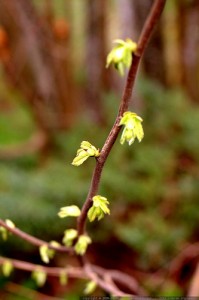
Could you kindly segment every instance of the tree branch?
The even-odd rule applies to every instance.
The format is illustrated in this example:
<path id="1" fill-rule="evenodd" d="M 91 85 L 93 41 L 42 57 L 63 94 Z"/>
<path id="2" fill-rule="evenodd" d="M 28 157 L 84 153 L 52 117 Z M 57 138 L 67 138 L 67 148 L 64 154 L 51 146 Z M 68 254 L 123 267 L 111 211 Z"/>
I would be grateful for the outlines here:
<path id="1" fill-rule="evenodd" d="M 0 265 L 2 265 L 9 260 L 12 264 L 14 268 L 25 271 L 31 272 L 35 271 L 39 269 L 43 270 L 47 275 L 55 277 L 59 277 L 64 271 L 68 277 L 73 278 L 92 280 L 100 287 L 106 291 L 112 293 L 116 296 L 127 296 L 129 295 L 123 292 L 115 285 L 114 280 L 115 275 L 113 270 L 106 270 L 100 267 L 94 266 L 89 264 L 85 264 L 85 266 L 81 268 L 82 267 L 75 267 L 71 266 L 63 268 L 64 267 L 48 267 L 46 266 L 33 264 L 28 262 L 4 257 L 0 257 Z M 105 274 L 109 276 L 111 280 L 109 282 L 106 277 L 100 276 Z M 119 271 L 121 277 L 126 275 Z M 120 282 L 120 279 L 117 280 Z"/>
<path id="2" fill-rule="evenodd" d="M 107 279 L 104 279 L 104 280 L 98 276 L 98 274 L 92 270 L 92 268 L 90 264 L 86 264 L 84 267 L 86 273 L 90 279 L 97 283 L 97 285 L 101 287 L 102 289 L 107 291 L 115 296 L 123 297 L 124 296 L 130 296 L 130 295 L 123 292 L 116 286 L 114 282 L 107 281 Z"/>
<path id="3" fill-rule="evenodd" d="M 39 268 L 40 268 L 47 274 L 51 276 L 59 277 L 62 272 L 65 271 L 68 276 L 72 278 L 89 279 L 89 278 L 85 273 L 83 269 L 78 267 L 74 267 L 72 266 L 64 268 L 60 267 L 48 267 L 46 266 L 33 264 L 25 261 L 15 260 L 17 259 L 12 259 L 4 257 L 0 257 L 0 265 L 2 265 L 5 261 L 9 260 L 12 264 L 14 268 L 30 272 L 37 270 Z"/>
<path id="4" fill-rule="evenodd" d="M 120 105 L 118 114 L 116 118 L 115 122 L 108 136 L 102 149 L 99 157 L 96 162 L 96 166 L 94 170 L 89 192 L 88 193 L 87 198 L 82 208 L 81 214 L 78 219 L 77 226 L 78 234 L 80 235 L 84 233 L 85 229 L 87 214 L 88 210 L 92 205 L 92 199 L 97 193 L 100 181 L 103 168 L 104 165 L 121 129 L 120 125 L 119 127 L 120 120 L 124 112 L 128 110 L 129 105 L 131 98 L 132 93 L 140 61 L 148 42 L 151 36 L 153 30 L 160 17 L 164 7 L 166 0 L 155 0 L 147 19 L 145 23 L 138 42 L 137 50 L 132 56 L 132 62 L 127 78 L 126 83 Z"/>
<path id="5" fill-rule="evenodd" d="M 0 265 L 4 263 L 7 260 L 11 261 L 14 268 L 15 268 L 31 272 L 35 270 L 40 266 L 48 275 L 60 277 L 61 271 L 66 271 L 68 276 L 76 278 L 87 279 L 94 280 L 98 286 L 105 290 L 118 296 L 123 296 L 128 294 L 123 293 L 120 289 L 118 289 L 114 282 L 114 280 L 128 287 L 132 286 L 129 290 L 134 289 L 135 292 L 138 288 L 138 284 L 134 280 L 124 273 L 113 270 L 107 270 L 100 267 L 96 266 L 86 263 L 80 268 L 73 267 L 73 266 L 65 268 L 49 267 L 36 265 L 28 262 L 13 259 L 2 257 L 0 257 Z M 0 226 L 4 227 L 10 232 L 21 238 L 29 243 L 39 247 L 45 244 L 51 249 L 61 252 L 65 252 L 74 253 L 73 248 L 68 248 L 64 246 L 54 247 L 50 244 L 42 240 L 28 234 L 15 227 L 16 228 L 12 228 L 6 224 L 3 220 L 0 219 Z M 108 274 L 113 282 L 107 282 L 107 278 L 101 275 Z M 126 284 L 123 283 L 126 281 Z"/>
<path id="6" fill-rule="evenodd" d="M 43 240 L 37 238 L 24 232 L 17 228 L 12 228 L 5 223 L 1 218 L 0 220 L 0 226 L 4 227 L 5 228 L 10 232 L 21 238 L 26 241 L 35 246 L 39 247 L 45 244 L 49 247 L 48 248 L 61 252 L 74 253 L 74 251 L 72 248 L 68 248 L 64 246 L 55 247 L 53 246 L 49 243 Z"/>
<path id="7" fill-rule="evenodd" d="M 110 269 L 106 270 L 103 268 L 95 265 L 91 265 L 92 270 L 96 273 L 103 277 L 107 275 L 111 278 L 113 282 L 118 283 L 123 286 L 125 287 L 133 293 L 137 294 L 138 295 L 146 296 L 146 292 L 142 289 L 136 279 L 129 275 L 117 270 L 112 270 Z"/>
<path id="8" fill-rule="evenodd" d="M 87 262 L 83 264 L 82 268 L 71 267 L 63 268 L 49 267 L 36 265 L 28 262 L 13 259 L 2 257 L 0 257 L 0 265 L 4 263 L 7 260 L 11 261 L 15 268 L 31 272 L 40 267 L 49 275 L 54 276 L 60 276 L 61 271 L 67 271 L 68 276 L 76 278 L 87 279 L 93 280 L 103 289 L 118 296 L 127 295 L 117 288 L 115 281 L 121 285 L 126 287 L 133 292 L 140 294 L 145 295 L 144 291 L 140 289 L 138 284 L 135 279 L 127 275 L 122 272 L 115 270 L 108 270 L 98 266 L 87 263 Z M 12 228 L 6 224 L 3 220 L 0 219 L 0 226 L 6 228 L 9 232 L 38 247 L 39 247 L 45 244 L 51 249 L 64 253 L 69 253 L 74 254 L 74 250 L 72 248 L 68 248 L 64 246 L 54 247 L 50 244 L 42 240 L 28 234 L 15 227 L 16 228 Z M 107 278 L 105 274 L 111 279 L 111 282 L 107 282 Z"/>

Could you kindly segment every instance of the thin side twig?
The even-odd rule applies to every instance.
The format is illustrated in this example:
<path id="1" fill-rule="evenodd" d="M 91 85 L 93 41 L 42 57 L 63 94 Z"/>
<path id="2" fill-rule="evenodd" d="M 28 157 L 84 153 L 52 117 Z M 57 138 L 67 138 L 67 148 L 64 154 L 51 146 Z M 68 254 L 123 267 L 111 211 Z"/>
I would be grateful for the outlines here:
<path id="1" fill-rule="evenodd" d="M 49 267 L 42 265 L 38 265 L 24 261 L 3 257 L 0 257 L 0 265 L 3 265 L 6 261 L 10 261 L 12 264 L 14 268 L 25 271 L 31 272 L 35 271 L 39 269 L 43 270 L 48 276 L 58 277 L 59 278 L 62 273 L 65 272 L 68 277 L 72 278 L 81 279 L 85 279 L 94 281 L 99 286 L 106 291 L 110 293 L 112 293 L 116 296 L 127 296 L 129 295 L 125 293 L 120 290 L 115 284 L 113 280 L 114 279 L 111 272 L 110 273 L 106 270 L 101 268 L 101 270 L 105 275 L 106 271 L 108 273 L 113 282 L 105 280 L 107 279 L 105 278 L 101 278 L 98 274 L 90 264 L 85 264 L 84 268 L 80 267 L 75 267 L 71 266 L 65 267 Z"/>
<path id="2" fill-rule="evenodd" d="M 39 239 L 33 236 L 28 234 L 21 230 L 15 227 L 16 228 L 12 228 L 5 223 L 1 218 L 0 221 L 0 226 L 4 227 L 5 228 L 10 232 L 28 242 L 31 244 L 36 246 L 39 247 L 45 244 L 46 246 L 47 244 L 48 248 L 61 252 L 68 253 L 74 253 L 74 250 L 71 248 L 70 248 L 63 246 L 60 245 L 59 247 L 52 246 L 51 244 L 46 242 L 46 241 Z"/>
<path id="3" fill-rule="evenodd" d="M 111 269 L 106 269 L 106 270 L 103 268 L 95 265 L 91 265 L 92 268 L 94 272 L 95 272 L 101 276 L 104 277 L 107 273 L 115 283 L 119 283 L 120 285 L 124 286 L 133 293 L 135 293 L 139 295 L 146 296 L 146 295 L 145 291 L 141 288 L 137 280 L 133 277 L 127 274 L 117 270 Z"/>
<path id="4" fill-rule="evenodd" d="M 107 281 L 106 279 L 103 279 L 99 277 L 97 273 L 93 271 L 92 266 L 89 264 L 85 264 L 84 269 L 89 278 L 95 282 L 96 282 L 96 284 L 104 290 L 114 295 L 115 296 L 121 297 L 126 296 L 131 296 L 128 294 L 123 292 L 116 286 L 114 282 Z"/>
<path id="5" fill-rule="evenodd" d="M 84 270 L 80 267 L 75 267 L 71 266 L 63 268 L 64 267 L 49 267 L 41 265 L 38 265 L 24 261 L 13 259 L 8 258 L 4 257 L 0 257 L 0 265 L 3 265 L 4 262 L 9 261 L 11 262 L 14 268 L 30 272 L 40 269 L 41 269 L 48 275 L 56 277 L 60 277 L 60 273 L 61 275 L 63 271 L 66 272 L 67 275 L 72 278 L 89 279 Z"/>

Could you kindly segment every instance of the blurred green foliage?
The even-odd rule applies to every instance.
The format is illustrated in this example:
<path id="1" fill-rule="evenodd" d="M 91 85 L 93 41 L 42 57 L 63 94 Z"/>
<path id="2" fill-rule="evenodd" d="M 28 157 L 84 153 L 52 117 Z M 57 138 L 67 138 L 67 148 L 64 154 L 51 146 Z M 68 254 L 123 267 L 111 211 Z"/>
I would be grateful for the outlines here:
<path id="1" fill-rule="evenodd" d="M 0 143 L 1 147 L 16 143 L 24 140 L 28 138 L 29 136 L 35 129 L 33 121 L 31 114 L 28 109 L 24 102 L 24 100 L 20 93 L 15 89 L 11 89 L 3 77 L 2 73 L 0 68 L 0 74 L 1 78 L 0 85 L 0 96 L 1 94 L 0 103 Z"/>
<path id="2" fill-rule="evenodd" d="M 198 207 L 199 185 L 198 186 L 199 172 L 197 165 L 199 161 L 199 110 L 180 90 L 166 90 L 155 83 L 146 80 L 142 78 L 138 86 L 139 95 L 143 102 L 143 112 L 137 112 L 144 120 L 143 125 L 145 133 L 145 137 L 142 143 L 135 143 L 131 148 L 127 145 L 121 146 L 118 139 L 112 151 L 104 169 L 99 193 L 106 196 L 110 203 L 111 215 L 96 225 L 89 224 L 93 240 L 102 242 L 114 235 L 121 241 L 131 247 L 135 254 L 135 266 L 147 270 L 154 270 L 166 264 L 188 240 L 193 241 L 197 239 L 199 212 Z M 74 225 L 74 220 L 60 220 L 57 215 L 60 207 L 73 204 L 81 206 L 87 194 L 94 164 L 94 160 L 90 159 L 83 166 L 76 168 L 71 165 L 72 160 L 82 140 L 87 140 L 100 148 L 107 135 L 115 116 L 118 99 L 112 95 L 105 95 L 105 105 L 110 111 L 107 128 L 100 128 L 86 120 L 79 120 L 70 132 L 57 134 L 57 142 L 58 150 L 40 167 L 37 156 L 27 157 L 7 162 L 0 161 L 0 176 L 1 218 L 9 218 L 20 228 L 41 238 L 53 239 L 61 237 L 65 229 Z M 21 113 L 16 111 L 16 122 L 13 129 L 12 114 L 8 114 L 0 120 L 1 142 L 9 144 L 11 138 L 15 141 L 16 135 L 20 141 L 22 135 L 17 133 L 21 123 Z M 30 123 L 26 123 L 30 133 Z M 27 121 L 25 116 L 23 126 Z M 4 244 L 1 242 L 1 250 Z"/>

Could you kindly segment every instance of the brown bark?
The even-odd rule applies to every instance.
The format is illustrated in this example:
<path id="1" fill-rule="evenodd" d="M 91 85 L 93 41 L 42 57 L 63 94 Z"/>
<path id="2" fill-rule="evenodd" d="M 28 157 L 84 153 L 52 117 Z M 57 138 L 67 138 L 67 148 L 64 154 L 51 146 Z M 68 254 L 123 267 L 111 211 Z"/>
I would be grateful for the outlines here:
<path id="1" fill-rule="evenodd" d="M 182 25 L 182 20 L 180 15 L 178 9 L 176 1 L 173 1 L 171 6 L 166 9 L 163 16 L 162 27 L 163 42 L 164 48 L 163 50 L 164 54 L 165 74 L 166 80 L 166 84 L 170 87 L 181 86 L 183 82 L 183 58 L 181 46 L 181 33 L 180 33 Z"/>

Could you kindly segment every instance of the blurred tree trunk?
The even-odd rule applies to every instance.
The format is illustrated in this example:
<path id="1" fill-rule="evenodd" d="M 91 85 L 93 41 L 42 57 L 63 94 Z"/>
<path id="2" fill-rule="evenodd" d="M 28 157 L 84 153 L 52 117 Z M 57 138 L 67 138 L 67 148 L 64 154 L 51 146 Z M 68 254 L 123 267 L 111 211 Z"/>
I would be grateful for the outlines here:
<path id="1" fill-rule="evenodd" d="M 172 87 L 177 86 L 181 86 L 183 82 L 183 54 L 181 42 L 181 21 L 178 10 L 177 3 L 176 1 L 168 1 L 163 14 L 162 19 L 162 30 L 164 49 L 164 59 L 165 69 L 166 85 Z"/>
<path id="2" fill-rule="evenodd" d="M 119 31 L 120 29 L 119 38 L 120 38 L 124 39 L 129 38 L 136 40 L 137 36 L 138 38 L 138 33 L 135 29 L 135 17 L 134 13 L 135 13 L 134 9 L 132 9 L 132 0 L 126 0 L 120 1 L 122 0 L 117 0 L 118 11 L 120 23 L 120 26 Z"/>
<path id="3" fill-rule="evenodd" d="M 199 0 L 193 0 L 188 1 L 182 0 L 169 0 L 163 15 L 163 23 L 162 30 L 163 34 L 166 72 L 166 81 L 169 86 L 181 86 L 186 90 L 192 100 L 198 102 L 199 96 L 198 82 L 199 78 L 199 4 Z"/>
<path id="4" fill-rule="evenodd" d="M 154 1 L 152 0 L 117 0 L 117 8 L 119 16 L 120 23 L 120 37 L 124 39 L 129 37 L 135 41 L 138 41 L 140 34 L 149 11 Z M 157 80 L 164 84 L 165 82 L 164 58 L 163 53 L 163 47 L 161 30 L 161 26 L 157 26 L 155 31 L 145 53 L 144 54 L 141 67 L 143 72 L 151 79 Z M 143 103 L 136 91 L 136 86 L 134 92 L 134 106 L 137 111 L 141 111 Z M 121 89 L 121 84 L 119 84 L 119 85 Z"/>
<path id="5" fill-rule="evenodd" d="M 21 0 L 14 1 L 12 0 L 2 0 L 1 4 L 3 8 L 0 13 L 0 18 L 2 23 L 10 36 L 10 53 L 11 51 L 10 59 L 4 63 L 4 69 L 11 83 L 20 90 L 27 100 L 32 109 L 38 127 L 45 133 L 47 142 L 46 147 L 48 148 L 53 140 L 54 133 L 61 128 L 68 128 L 70 125 L 74 116 L 74 104 L 72 92 L 72 85 L 71 81 L 72 77 L 70 65 L 70 55 L 67 50 L 68 39 L 69 35 L 69 29 L 67 23 L 53 24 L 53 29 L 46 21 L 41 19 L 31 1 Z"/>
<path id="6" fill-rule="evenodd" d="M 163 53 L 163 43 L 161 31 L 161 21 L 157 26 L 154 32 L 143 58 L 142 65 L 144 71 L 149 78 L 160 81 L 164 84 L 165 82 L 164 58 Z M 145 21 L 149 11 L 154 1 L 152 0 L 134 0 L 130 2 L 132 6 L 131 8 L 133 12 L 133 22 L 134 34 L 136 41 L 140 34 Z"/>
<path id="7" fill-rule="evenodd" d="M 154 79 L 168 86 L 183 86 L 193 100 L 199 102 L 199 89 L 197 88 L 199 77 L 199 13 L 199 0 L 193 0 L 188 1 L 184 0 L 168 0 L 167 5 L 162 18 L 153 35 L 143 59 L 143 64 L 142 64 L 144 71 L 150 79 Z M 135 29 L 135 35 L 137 39 L 148 11 L 153 1 L 137 0 L 131 1 L 133 13 L 133 26 Z"/>
<path id="8" fill-rule="evenodd" d="M 199 74 L 199 54 L 198 56 L 199 50 L 199 0 L 183 1 L 178 1 L 178 17 L 179 15 L 178 21 L 180 22 L 181 44 L 181 49 L 183 56 L 182 55 L 183 73 L 183 84 L 186 88 L 189 94 L 194 101 L 199 102 L 199 90 L 198 86 Z"/>
<path id="9" fill-rule="evenodd" d="M 106 58 L 106 14 L 107 0 L 87 0 L 87 29 L 86 31 L 87 35 L 86 48 L 87 46 L 86 54 L 86 58 L 87 84 L 87 89 L 86 94 L 88 106 L 90 110 L 91 115 L 94 120 L 100 124 L 103 124 L 105 120 L 104 118 L 102 102 L 102 94 L 103 90 L 107 87 L 108 82 L 107 73 L 105 68 Z"/>
<path id="10" fill-rule="evenodd" d="M 154 79 L 168 86 L 181 86 L 186 89 L 191 98 L 195 101 L 199 101 L 199 89 L 197 88 L 199 77 L 199 0 L 193 0 L 188 1 L 184 0 L 168 0 L 167 5 L 162 18 L 153 35 L 142 61 L 142 67 L 144 72 L 150 79 Z M 134 1 L 126 0 L 122 1 L 118 0 L 117 3 L 121 17 L 122 36 L 126 37 L 130 35 L 136 40 L 137 40 L 149 10 L 154 0 L 132 0 Z"/>

